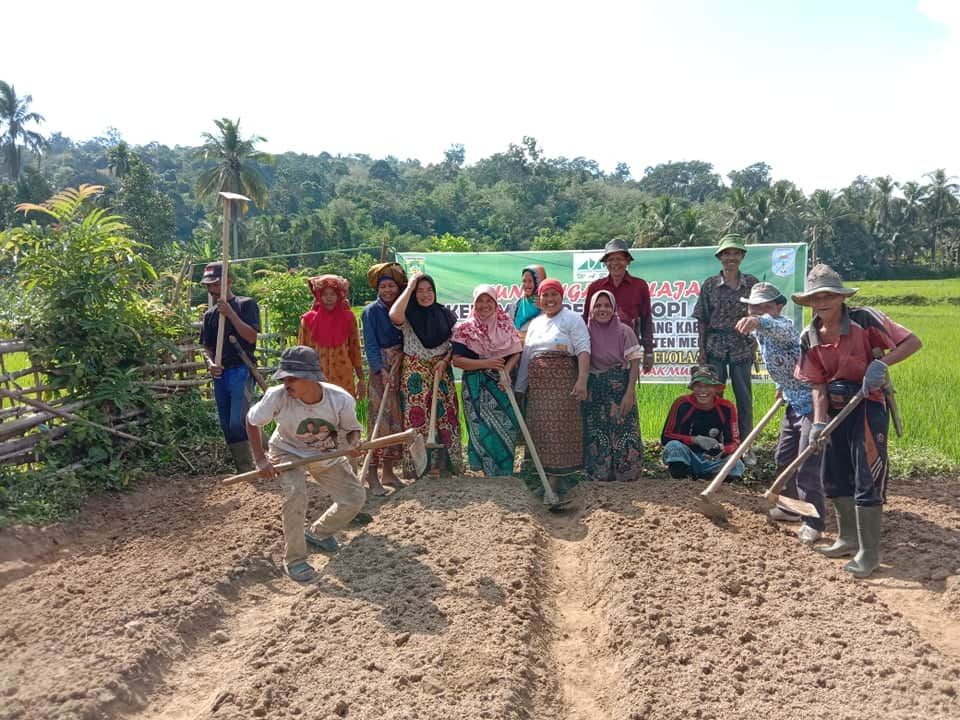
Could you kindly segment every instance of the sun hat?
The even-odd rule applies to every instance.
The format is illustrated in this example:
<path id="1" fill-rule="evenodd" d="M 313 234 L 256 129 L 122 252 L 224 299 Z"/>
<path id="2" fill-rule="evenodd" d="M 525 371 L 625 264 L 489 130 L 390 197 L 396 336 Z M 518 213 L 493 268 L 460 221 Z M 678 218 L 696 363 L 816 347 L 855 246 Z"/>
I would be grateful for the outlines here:
<path id="1" fill-rule="evenodd" d="M 845 287 L 840 275 L 827 264 L 818 264 L 811 269 L 806 278 L 806 287 L 804 291 L 792 294 L 791 298 L 797 305 L 810 306 L 810 297 L 816 293 L 827 292 L 848 297 L 858 292 L 859 288 Z"/>
<path id="2" fill-rule="evenodd" d="M 691 389 L 695 383 L 701 383 L 716 386 L 722 386 L 726 384 L 721 382 L 715 370 L 710 365 L 696 365 L 691 367 L 690 373 L 691 378 L 687 388 Z"/>
<path id="3" fill-rule="evenodd" d="M 306 346 L 299 345 L 285 349 L 281 355 L 277 370 L 272 377 L 275 381 L 288 377 L 297 378 L 319 382 L 326 380 L 321 368 L 319 356 L 315 350 Z"/>
<path id="4" fill-rule="evenodd" d="M 734 249 L 741 250 L 745 255 L 747 251 L 744 243 L 744 239 L 739 234 L 728 234 L 722 238 L 715 253 L 715 256 L 719 256 L 725 249 Z"/>
<path id="5" fill-rule="evenodd" d="M 765 282 L 758 282 L 751 288 L 751 292 L 749 298 L 740 298 L 740 302 L 751 305 L 766 304 L 764 303 L 775 302 L 784 306 L 787 301 L 779 289 L 771 283 Z"/>
<path id="6" fill-rule="evenodd" d="M 601 262 L 605 262 L 606 258 L 610 255 L 616 253 L 625 253 L 629 261 L 635 260 L 630 252 L 626 241 L 622 238 L 615 238 L 607 242 L 604 249 L 604 253 L 601 258 Z"/>

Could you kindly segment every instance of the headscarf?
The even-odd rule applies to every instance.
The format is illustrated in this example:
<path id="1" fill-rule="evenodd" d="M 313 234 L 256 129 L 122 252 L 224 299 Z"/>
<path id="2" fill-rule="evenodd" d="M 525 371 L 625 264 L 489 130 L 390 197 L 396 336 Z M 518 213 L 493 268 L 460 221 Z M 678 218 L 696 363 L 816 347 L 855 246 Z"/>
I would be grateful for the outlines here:
<path id="1" fill-rule="evenodd" d="M 335 347 L 345 343 L 356 324 L 356 320 L 350 308 L 348 300 L 349 283 L 344 277 L 329 274 L 310 278 L 307 283 L 315 299 L 311 310 L 302 316 L 302 321 L 309 330 L 311 337 L 316 345 L 322 347 Z M 327 310 L 320 299 L 325 288 L 333 288 L 337 294 L 337 301 L 332 310 Z"/>
<path id="2" fill-rule="evenodd" d="M 546 290 L 553 290 L 559 293 L 562 297 L 564 293 L 563 287 L 559 280 L 552 278 L 543 280 L 538 287 L 538 297 L 542 297 L 542 296 Z"/>
<path id="3" fill-rule="evenodd" d="M 541 313 L 537 300 L 537 293 L 539 285 L 545 278 L 545 271 L 543 267 L 538 265 L 530 265 L 522 269 L 521 277 L 528 272 L 531 274 L 533 281 L 533 290 L 532 295 L 528 297 L 522 294 L 517 303 L 514 319 L 514 324 L 517 329 L 524 327 L 528 322 Z"/>
<path id="4" fill-rule="evenodd" d="M 389 278 L 395 281 L 401 290 L 407 285 L 407 278 L 404 269 L 397 263 L 393 262 L 375 263 L 368 271 L 367 276 L 370 287 L 374 289 L 378 289 L 380 281 L 385 277 Z"/>
<path id="5" fill-rule="evenodd" d="M 405 316 L 417 337 L 425 348 L 430 349 L 438 347 L 451 337 L 453 327 L 456 323 L 456 318 L 450 310 L 436 301 L 428 307 L 421 306 L 417 301 L 415 295 L 417 288 L 416 286 L 406 308 Z M 436 288 L 433 278 L 428 275 L 421 275 L 417 280 L 417 286 L 423 282 L 428 282 L 436 293 Z"/>
<path id="6" fill-rule="evenodd" d="M 453 332 L 453 341 L 464 345 L 483 359 L 500 358 L 521 352 L 522 348 L 517 330 L 513 325 L 505 311 L 497 303 L 494 315 L 486 320 L 480 319 L 476 312 L 476 302 L 480 295 L 487 295 L 496 302 L 496 289 L 491 285 L 478 285 L 473 292 L 473 305 L 467 319 L 457 324 Z"/>
<path id="7" fill-rule="evenodd" d="M 591 299 L 588 327 L 590 335 L 591 371 L 603 372 L 617 366 L 622 366 L 642 357 L 642 352 L 634 332 L 627 324 L 621 322 L 616 313 L 616 301 L 612 293 L 606 290 L 600 290 Z M 606 296 L 612 306 L 613 312 L 611 319 L 605 323 L 600 323 L 594 316 L 594 310 L 597 300 L 602 295 Z"/>

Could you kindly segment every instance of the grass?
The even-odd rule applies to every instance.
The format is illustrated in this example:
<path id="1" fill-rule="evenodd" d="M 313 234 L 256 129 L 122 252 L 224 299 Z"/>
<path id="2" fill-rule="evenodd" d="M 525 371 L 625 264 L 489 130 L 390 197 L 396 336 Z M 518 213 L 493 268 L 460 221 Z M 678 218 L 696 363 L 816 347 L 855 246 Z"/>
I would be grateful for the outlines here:
<path id="1" fill-rule="evenodd" d="M 945 303 L 960 304 L 960 278 L 906 281 L 860 281 L 848 283 L 861 291 L 853 299 L 860 304 L 876 304 L 919 305 Z"/>

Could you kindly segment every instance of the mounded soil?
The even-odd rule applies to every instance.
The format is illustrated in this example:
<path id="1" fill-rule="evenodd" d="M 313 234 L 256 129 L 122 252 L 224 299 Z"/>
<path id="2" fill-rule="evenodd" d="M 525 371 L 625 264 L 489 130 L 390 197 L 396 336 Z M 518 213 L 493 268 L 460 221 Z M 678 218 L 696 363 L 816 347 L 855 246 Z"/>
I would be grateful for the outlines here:
<path id="1" fill-rule="evenodd" d="M 348 529 L 340 554 L 311 558 L 322 575 L 317 583 L 301 587 L 281 574 L 280 497 L 269 482 L 221 488 L 216 478 L 165 478 L 129 494 L 97 497 L 76 522 L 41 529 L 11 528 L 0 534 L 0 718 L 166 718 L 537 719 L 744 718 L 959 718 L 960 708 L 960 485 L 955 478 L 895 485 L 885 518 L 882 572 L 859 582 L 794 540 L 791 526 L 768 524 L 758 495 L 730 485 L 717 494 L 729 513 L 728 522 L 713 522 L 696 511 L 697 483 L 655 477 L 624 485 L 580 485 L 574 490 L 575 508 L 561 515 L 549 515 L 519 481 L 429 478 L 368 507 L 375 521 Z M 310 514 L 315 517 L 328 502 L 314 486 Z"/>

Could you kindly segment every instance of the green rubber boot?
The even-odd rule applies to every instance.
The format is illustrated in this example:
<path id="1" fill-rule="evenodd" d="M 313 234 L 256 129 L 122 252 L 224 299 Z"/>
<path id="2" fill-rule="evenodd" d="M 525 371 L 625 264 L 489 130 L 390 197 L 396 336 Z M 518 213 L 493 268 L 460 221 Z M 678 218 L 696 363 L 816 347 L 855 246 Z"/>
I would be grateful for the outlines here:
<path id="1" fill-rule="evenodd" d="M 839 558 L 851 556 L 858 552 L 860 546 L 857 529 L 856 509 L 853 497 L 837 497 L 832 499 L 835 511 L 838 531 L 836 540 L 832 545 L 816 547 L 816 551 L 830 558 Z"/>
<path id="2" fill-rule="evenodd" d="M 856 522 L 858 531 L 860 547 L 859 551 L 853 559 L 845 565 L 844 569 L 858 578 L 865 578 L 871 575 L 880 565 L 879 550 L 881 528 L 882 506 L 871 506 L 863 507 L 857 506 L 856 511 Z"/>
<path id="3" fill-rule="evenodd" d="M 239 473 L 247 472 L 256 469 L 252 456 L 252 452 L 248 441 L 242 441 L 228 444 L 229 450 Z"/>

